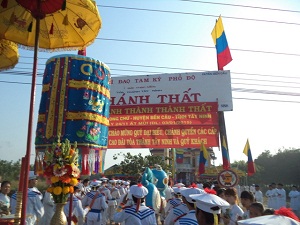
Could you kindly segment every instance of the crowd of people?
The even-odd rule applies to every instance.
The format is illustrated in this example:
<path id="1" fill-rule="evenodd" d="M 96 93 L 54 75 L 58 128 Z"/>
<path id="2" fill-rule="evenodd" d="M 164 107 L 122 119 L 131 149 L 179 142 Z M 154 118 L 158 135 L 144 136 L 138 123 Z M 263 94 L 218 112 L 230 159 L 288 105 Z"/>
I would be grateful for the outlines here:
<path id="1" fill-rule="evenodd" d="M 243 190 L 239 186 L 234 188 L 222 188 L 215 184 L 206 183 L 202 184 L 193 184 L 187 187 L 182 183 L 177 183 L 166 188 L 166 204 L 162 211 L 164 212 L 159 214 L 150 207 L 146 206 L 145 198 L 150 191 L 140 183 L 131 181 L 110 179 L 103 177 L 98 180 L 81 179 L 75 187 L 72 196 L 64 207 L 64 211 L 67 218 L 72 224 L 85 225 L 156 225 L 160 223 L 164 225 L 218 225 L 274 224 L 299 224 L 300 194 L 295 185 L 289 193 L 290 203 L 291 209 L 287 208 L 286 200 L 287 196 L 282 184 L 271 184 L 268 191 L 263 195 L 259 185 L 254 185 L 247 190 Z M 43 193 L 37 189 L 38 177 L 31 173 L 28 183 L 28 198 L 26 212 L 26 224 L 31 225 L 49 225 L 55 211 L 55 205 L 51 194 L 47 192 Z M 15 213 L 17 204 L 17 194 L 15 193 L 9 196 L 11 184 L 8 180 L 1 183 L 0 204 L 0 212 L 1 216 Z M 267 204 L 263 204 L 264 196 L 267 200 Z M 280 218 L 280 222 L 275 222 Z M 254 220 L 259 222 L 252 223 Z M 72 198 L 72 204 L 69 203 Z M 273 222 L 268 223 L 269 220 Z"/>

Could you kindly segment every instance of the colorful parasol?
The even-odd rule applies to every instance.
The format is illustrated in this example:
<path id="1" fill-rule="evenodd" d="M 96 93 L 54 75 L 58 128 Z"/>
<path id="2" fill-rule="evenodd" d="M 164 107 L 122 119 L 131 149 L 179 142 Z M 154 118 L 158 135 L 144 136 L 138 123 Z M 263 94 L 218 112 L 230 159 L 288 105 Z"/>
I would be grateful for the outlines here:
<path id="1" fill-rule="evenodd" d="M 17 43 L 24 46 L 35 47 L 35 41 L 36 33 L 39 32 L 39 42 L 38 47 L 43 49 L 52 50 L 63 50 L 78 49 L 90 45 L 97 36 L 101 27 L 101 19 L 95 2 L 90 0 L 38 0 L 33 1 L 23 0 L 9 0 L 6 5 L 2 3 L 8 0 L 2 0 L 0 8 L 0 38 L 6 39 Z M 38 10 L 38 2 L 40 1 L 40 10 Z M 50 6 L 46 5 L 51 2 Z"/>
<path id="2" fill-rule="evenodd" d="M 19 56 L 17 43 L 16 45 L 14 42 L 8 41 L 4 39 L 0 39 L 0 63 L 1 61 L 0 67 L 0 71 L 14 68 L 14 67 L 18 62 Z"/>
<path id="3" fill-rule="evenodd" d="M 50 50 L 62 50 L 81 49 L 91 44 L 97 36 L 101 27 L 101 19 L 95 2 L 90 0 L 7 0 L 2 0 L 0 6 L 0 38 L 12 41 L 29 48 L 33 48 L 34 52 L 32 80 L 30 102 L 26 156 L 26 164 L 24 174 L 24 179 L 28 181 L 28 173 L 30 162 L 30 158 L 33 118 L 37 70 L 37 56 L 39 48 Z M 23 198 L 23 204 L 26 205 L 28 183 L 24 181 Z M 25 224 L 24 220 L 26 212 L 26 207 L 23 207 L 21 225 Z"/>

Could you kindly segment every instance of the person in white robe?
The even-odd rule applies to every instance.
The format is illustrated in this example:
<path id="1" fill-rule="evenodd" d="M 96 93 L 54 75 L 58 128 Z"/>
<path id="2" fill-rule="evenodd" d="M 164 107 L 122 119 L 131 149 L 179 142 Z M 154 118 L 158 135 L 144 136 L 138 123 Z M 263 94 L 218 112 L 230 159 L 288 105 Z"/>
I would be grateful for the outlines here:
<path id="1" fill-rule="evenodd" d="M 282 183 L 278 183 L 277 188 L 277 205 L 276 209 L 278 209 L 282 207 L 286 207 L 286 192 L 283 187 L 283 184 Z"/>
<path id="2" fill-rule="evenodd" d="M 300 193 L 297 189 L 297 186 L 293 185 L 291 190 L 288 195 L 290 199 L 290 207 L 297 216 L 299 216 L 300 210 Z"/>
<path id="3" fill-rule="evenodd" d="M 255 188 L 254 195 L 256 202 L 259 202 L 263 204 L 263 194 L 261 190 L 260 191 L 260 186 L 257 184 L 255 184 Z"/>

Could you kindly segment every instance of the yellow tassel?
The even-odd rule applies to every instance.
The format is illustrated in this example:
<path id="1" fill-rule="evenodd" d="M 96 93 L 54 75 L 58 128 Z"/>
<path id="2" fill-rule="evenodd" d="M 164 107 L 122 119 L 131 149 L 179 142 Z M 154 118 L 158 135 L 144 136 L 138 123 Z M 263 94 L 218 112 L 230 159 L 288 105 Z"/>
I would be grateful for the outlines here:
<path id="1" fill-rule="evenodd" d="M 63 24 L 66 25 L 70 24 L 69 23 L 68 18 L 68 16 L 67 13 L 63 20 Z"/>
<path id="2" fill-rule="evenodd" d="M 213 213 L 214 219 L 214 225 L 218 225 L 219 224 L 218 221 L 218 215 L 215 213 Z"/>

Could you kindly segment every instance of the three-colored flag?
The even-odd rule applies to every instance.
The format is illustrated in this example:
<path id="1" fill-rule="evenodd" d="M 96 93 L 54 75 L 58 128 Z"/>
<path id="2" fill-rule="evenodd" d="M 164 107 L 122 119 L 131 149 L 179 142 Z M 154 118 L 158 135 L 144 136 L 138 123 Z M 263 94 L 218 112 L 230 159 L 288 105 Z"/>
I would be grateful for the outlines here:
<path id="1" fill-rule="evenodd" d="M 230 167 L 230 161 L 229 154 L 225 138 L 223 135 L 222 142 L 222 147 L 221 145 L 222 153 L 223 165 L 223 169 L 229 169 Z"/>
<path id="2" fill-rule="evenodd" d="M 176 149 L 176 163 L 178 164 L 182 164 L 183 162 L 183 158 L 184 150 L 182 149 Z"/>
<path id="3" fill-rule="evenodd" d="M 202 141 L 200 152 L 199 165 L 199 169 L 198 171 L 199 175 L 204 174 L 205 172 L 205 166 L 207 159 L 208 161 L 209 156 L 208 152 L 203 143 Z"/>
<path id="4" fill-rule="evenodd" d="M 248 163 L 247 170 L 248 176 L 250 176 L 254 174 L 256 172 L 254 162 L 252 158 L 252 156 L 250 146 L 248 139 L 247 140 L 247 141 L 244 148 L 243 152 L 248 158 Z"/>
<path id="5" fill-rule="evenodd" d="M 223 70 L 224 65 L 225 66 L 232 61 L 232 59 L 229 47 L 227 41 L 223 25 L 221 15 L 216 22 L 216 24 L 211 34 L 215 45 L 216 46 L 217 54 L 218 70 Z"/>

